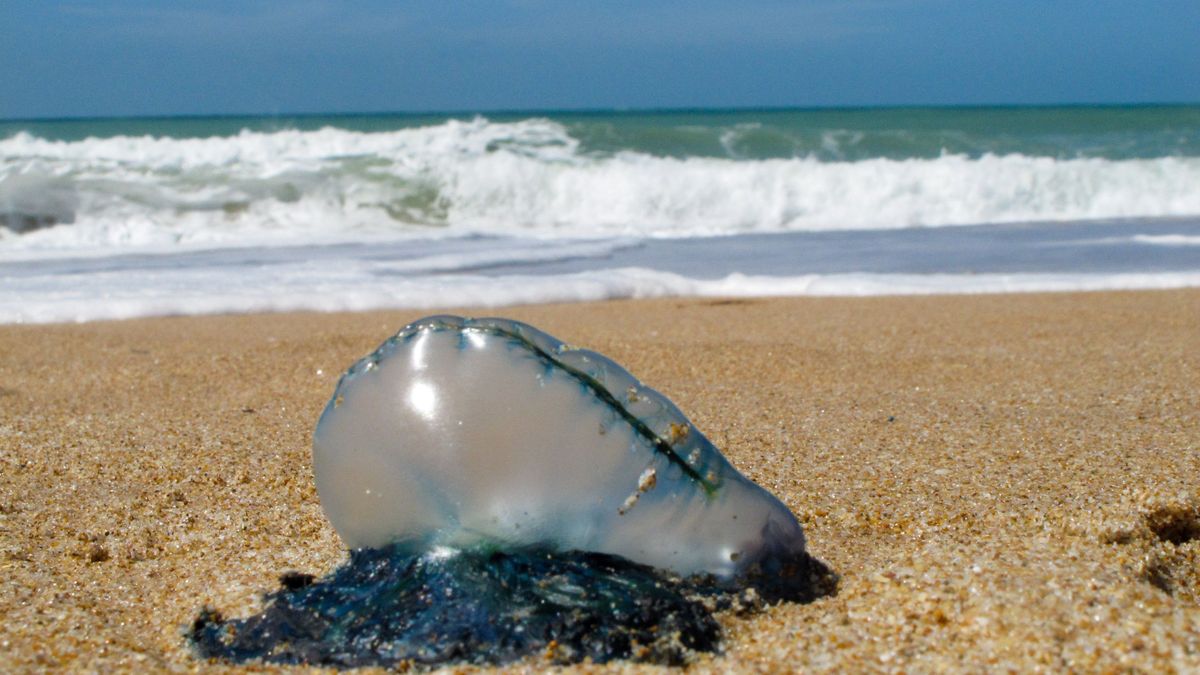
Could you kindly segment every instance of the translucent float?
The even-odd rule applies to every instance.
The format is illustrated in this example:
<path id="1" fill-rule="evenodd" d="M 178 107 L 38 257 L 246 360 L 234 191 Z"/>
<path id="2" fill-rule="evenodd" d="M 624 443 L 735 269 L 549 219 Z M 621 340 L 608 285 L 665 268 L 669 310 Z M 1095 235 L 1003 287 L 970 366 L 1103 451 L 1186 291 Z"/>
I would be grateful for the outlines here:
<path id="1" fill-rule="evenodd" d="M 510 320 L 432 316 L 409 325 L 344 374 L 314 433 L 314 471 L 322 506 L 339 534 L 350 548 L 399 544 L 414 550 L 453 549 L 489 544 L 500 548 L 531 546 L 607 553 L 682 575 L 709 574 L 728 581 L 752 576 L 765 568 L 777 575 L 795 559 L 806 560 L 804 535 L 795 517 L 778 499 L 740 474 L 665 396 L 639 382 L 620 365 L 594 351 L 573 348 L 528 325 Z"/>

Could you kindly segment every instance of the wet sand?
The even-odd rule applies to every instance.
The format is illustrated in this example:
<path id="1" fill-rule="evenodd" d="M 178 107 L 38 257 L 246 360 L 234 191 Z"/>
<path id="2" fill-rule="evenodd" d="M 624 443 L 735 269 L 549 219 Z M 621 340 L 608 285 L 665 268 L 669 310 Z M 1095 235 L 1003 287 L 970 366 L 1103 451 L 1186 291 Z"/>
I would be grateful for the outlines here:
<path id="1" fill-rule="evenodd" d="M 1200 290 L 1156 292 L 907 298 L 637 301 L 513 308 L 487 312 L 528 321 L 570 343 L 600 350 L 673 399 L 742 471 L 777 494 L 801 517 L 813 553 L 841 574 L 839 594 L 807 605 L 782 605 L 749 617 L 724 616 L 725 654 L 698 658 L 696 668 L 718 670 L 1063 670 L 1200 668 Z M 182 634 L 203 604 L 244 616 L 285 570 L 324 573 L 343 559 L 341 545 L 321 514 L 311 476 L 309 434 L 342 369 L 424 311 L 177 318 L 38 327 L 0 326 L 0 669 L 218 669 L 191 656 Z"/>

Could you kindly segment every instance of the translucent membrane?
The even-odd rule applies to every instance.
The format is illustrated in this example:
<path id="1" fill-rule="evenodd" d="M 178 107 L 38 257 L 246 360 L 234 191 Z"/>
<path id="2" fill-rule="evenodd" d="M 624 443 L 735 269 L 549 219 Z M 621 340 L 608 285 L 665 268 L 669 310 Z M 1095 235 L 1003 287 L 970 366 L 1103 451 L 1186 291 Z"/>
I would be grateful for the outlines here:
<path id="1" fill-rule="evenodd" d="M 484 545 L 506 550 L 532 546 L 604 553 L 685 575 L 710 574 L 727 581 L 766 573 L 775 576 L 807 561 L 802 530 L 792 513 L 776 498 L 741 475 L 671 402 L 601 354 L 568 346 L 535 328 L 515 321 L 434 316 L 410 324 L 353 367 L 343 377 L 314 434 L 314 469 L 322 505 L 339 534 L 351 548 L 396 545 L 414 551 L 473 548 Z"/>

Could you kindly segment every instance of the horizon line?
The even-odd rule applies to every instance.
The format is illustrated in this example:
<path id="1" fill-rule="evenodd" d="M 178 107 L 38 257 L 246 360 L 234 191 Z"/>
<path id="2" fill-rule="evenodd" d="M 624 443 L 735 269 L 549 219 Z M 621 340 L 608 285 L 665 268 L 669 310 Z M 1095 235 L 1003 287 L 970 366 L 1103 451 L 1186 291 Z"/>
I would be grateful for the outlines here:
<path id="1" fill-rule="evenodd" d="M 454 117 L 477 116 L 483 117 L 595 115 L 652 115 L 753 112 L 847 112 L 901 110 L 1014 110 L 1157 108 L 1177 108 L 1200 107 L 1200 101 L 1175 102 L 1087 103 L 1006 103 L 928 104 L 830 105 L 711 106 L 619 107 L 605 108 L 597 107 L 461 109 L 337 111 L 190 113 L 91 115 L 73 115 L 38 117 L 0 117 L 0 124 L 28 122 L 60 122 L 160 120 L 179 120 L 257 118 L 271 119 L 296 118 L 393 116 L 398 117 Z"/>

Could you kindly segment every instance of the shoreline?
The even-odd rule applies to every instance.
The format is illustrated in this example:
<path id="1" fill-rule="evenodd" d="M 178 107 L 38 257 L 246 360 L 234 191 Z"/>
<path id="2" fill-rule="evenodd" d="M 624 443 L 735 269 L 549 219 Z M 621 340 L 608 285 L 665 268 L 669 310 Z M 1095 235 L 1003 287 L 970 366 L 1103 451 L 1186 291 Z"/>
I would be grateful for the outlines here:
<path id="1" fill-rule="evenodd" d="M 673 400 L 743 473 L 780 497 L 800 517 L 812 552 L 842 576 L 839 594 L 807 605 L 781 605 L 750 617 L 723 616 L 725 655 L 697 659 L 699 669 L 1063 669 L 1200 668 L 1200 289 L 979 295 L 631 300 L 479 310 L 474 315 L 502 315 L 531 323 L 566 342 L 600 351 Z M 90 323 L 0 326 L 0 611 L 0 660 L 18 669 L 203 668 L 188 651 L 181 632 L 204 604 L 243 617 L 287 570 L 323 574 L 343 559 L 343 548 L 322 515 L 311 476 L 309 434 L 341 371 L 410 321 L 435 311 L 173 317 Z"/>
<path id="2" fill-rule="evenodd" d="M 351 241 L 301 238 L 286 245 L 268 238 L 227 249 L 212 243 L 79 257 L 38 252 L 0 254 L 8 283 L 0 292 L 0 324 L 44 325 L 54 323 L 271 312 L 414 311 L 461 305 L 498 308 L 527 305 L 643 299 L 701 299 L 785 297 L 870 297 L 1200 289 L 1195 250 L 1200 241 L 1200 219 L 1189 217 L 1026 222 L 906 228 L 698 233 L 663 238 L 605 233 L 602 228 L 583 238 L 547 239 L 511 232 L 476 236 L 373 236 Z"/>

